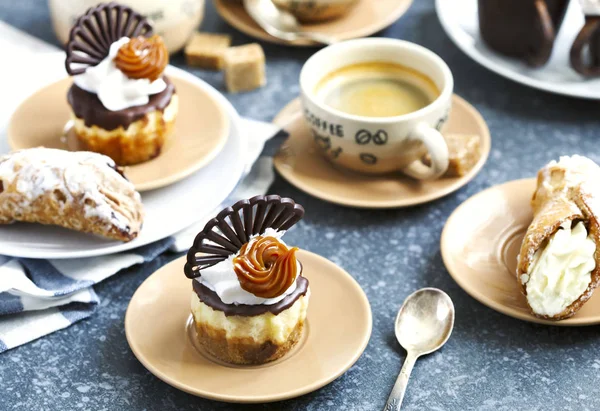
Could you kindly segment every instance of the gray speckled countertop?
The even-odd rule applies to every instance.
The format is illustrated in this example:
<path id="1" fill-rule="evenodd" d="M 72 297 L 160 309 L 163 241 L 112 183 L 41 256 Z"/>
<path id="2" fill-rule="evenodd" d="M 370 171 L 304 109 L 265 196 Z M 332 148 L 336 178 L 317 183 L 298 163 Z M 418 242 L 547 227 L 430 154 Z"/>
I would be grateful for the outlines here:
<path id="1" fill-rule="evenodd" d="M 0 355 L 0 410 L 250 410 L 271 409 L 294 410 L 381 410 L 405 356 L 393 335 L 393 318 L 406 295 L 423 286 L 441 287 L 453 298 L 456 308 L 456 323 L 452 337 L 442 350 L 419 361 L 413 372 L 403 410 L 569 410 L 600 409 L 600 336 L 598 327 L 570 328 L 539 326 L 508 318 L 478 303 L 459 288 L 445 270 L 440 256 L 439 237 L 447 216 L 465 199 L 489 186 L 509 180 L 531 176 L 546 162 L 563 154 L 582 153 L 600 161 L 598 103 L 561 97 L 530 89 L 497 76 L 468 59 L 444 34 L 435 14 L 433 0 L 416 0 L 407 14 L 380 35 L 410 40 L 436 51 L 448 64 L 455 75 L 455 91 L 480 110 L 492 131 L 493 146 L 489 161 L 473 182 L 448 197 L 417 208 L 381 211 L 353 210 L 310 198 L 278 177 L 270 191 L 292 197 L 305 206 L 308 215 L 288 236 L 289 242 L 327 257 L 350 272 L 367 292 L 373 311 L 373 334 L 364 355 L 346 374 L 322 389 L 299 398 L 275 404 L 244 406 L 207 401 L 178 391 L 154 377 L 133 357 L 124 336 L 123 321 L 129 298 L 145 278 L 176 255 L 166 255 L 153 262 L 127 270 L 96 286 L 102 304 L 94 316 L 69 328 Z M 314 50 L 265 45 L 268 64 L 268 85 L 259 91 L 228 97 L 242 115 L 269 121 L 287 102 L 298 95 L 297 79 L 302 64 Z M 0 19 L 46 40 L 55 42 L 44 0 L 0 1 Z M 233 33 L 236 45 L 252 40 L 226 26 L 209 3 L 203 29 Z M 222 75 L 193 69 L 193 73 L 222 90 Z M 8 56 L 3 56 L 3 64 L 14 64 Z M 173 60 L 180 66 L 183 61 L 180 55 Z"/>

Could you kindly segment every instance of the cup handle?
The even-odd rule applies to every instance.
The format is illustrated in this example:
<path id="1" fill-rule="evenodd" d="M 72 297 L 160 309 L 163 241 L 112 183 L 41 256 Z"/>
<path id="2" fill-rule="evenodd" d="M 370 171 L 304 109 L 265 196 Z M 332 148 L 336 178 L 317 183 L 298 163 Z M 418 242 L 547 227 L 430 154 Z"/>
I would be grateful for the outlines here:
<path id="1" fill-rule="evenodd" d="M 421 180 L 430 180 L 441 176 L 447 170 L 449 162 L 447 144 L 441 133 L 437 130 L 424 123 L 420 123 L 411 134 L 411 139 L 422 142 L 428 151 L 431 161 L 431 165 L 427 166 L 419 159 L 415 160 L 402 171 L 409 176 Z"/>
<path id="2" fill-rule="evenodd" d="M 555 34 L 554 25 L 546 4 L 545 0 L 535 0 L 534 3 L 536 19 L 535 23 L 540 31 L 542 38 L 541 46 L 537 49 L 531 48 L 525 57 L 527 63 L 531 66 L 536 67 L 544 65 L 550 57 L 555 39 Z"/>
<path id="3" fill-rule="evenodd" d="M 586 16 L 585 23 L 576 38 L 570 50 L 570 63 L 574 70 L 585 76 L 596 76 L 600 75 L 600 64 L 594 64 L 599 62 L 592 61 L 590 65 L 589 65 L 584 62 L 583 51 L 586 45 L 590 45 L 590 52 L 592 52 L 591 47 L 591 43 L 593 36 L 597 33 L 600 37 L 600 33 L 598 30 L 600 27 L 600 17 L 596 16 Z"/>

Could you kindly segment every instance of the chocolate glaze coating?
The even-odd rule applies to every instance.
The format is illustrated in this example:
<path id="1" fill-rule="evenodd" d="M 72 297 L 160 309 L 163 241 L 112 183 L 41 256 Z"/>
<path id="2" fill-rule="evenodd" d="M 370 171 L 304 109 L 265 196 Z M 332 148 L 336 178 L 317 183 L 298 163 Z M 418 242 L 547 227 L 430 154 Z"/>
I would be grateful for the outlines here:
<path id="1" fill-rule="evenodd" d="M 132 123 L 143 118 L 147 114 L 156 110 L 162 111 L 168 106 L 175 91 L 175 87 L 166 75 L 162 77 L 167 86 L 162 92 L 149 96 L 149 102 L 144 105 L 130 107 L 126 109 L 117 111 L 110 111 L 104 107 L 96 94 L 86 91 L 74 84 L 72 85 L 67 94 L 67 99 L 76 117 L 83 119 L 86 126 L 90 127 L 94 125 L 109 131 L 117 128 L 121 125 L 125 130 Z"/>
<path id="2" fill-rule="evenodd" d="M 299 298 L 307 293 L 309 284 L 308 280 L 302 276 L 297 276 L 296 290 L 277 303 L 270 305 L 227 304 L 222 301 L 217 294 L 196 280 L 192 281 L 194 290 L 201 301 L 215 310 L 223 312 L 227 316 L 255 316 L 270 312 L 275 315 L 279 314 L 283 311 L 291 307 L 295 302 Z"/>

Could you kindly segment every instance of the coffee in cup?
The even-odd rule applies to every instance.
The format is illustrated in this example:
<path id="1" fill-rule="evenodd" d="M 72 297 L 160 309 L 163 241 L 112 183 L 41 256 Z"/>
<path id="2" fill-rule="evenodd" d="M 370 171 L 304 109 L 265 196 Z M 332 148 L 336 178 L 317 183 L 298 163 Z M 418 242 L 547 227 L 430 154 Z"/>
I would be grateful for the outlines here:
<path id="1" fill-rule="evenodd" d="M 405 66 L 398 64 L 383 62 L 367 62 L 346 66 L 326 75 L 317 85 L 315 89 L 316 98 L 326 105 L 343 112 L 354 115 L 370 117 L 390 117 L 404 115 L 420 110 L 433 102 L 439 95 L 439 91 L 433 81 L 421 73 Z"/>
<path id="2" fill-rule="evenodd" d="M 314 140 L 321 154 L 335 165 L 363 173 L 378 174 L 399 171 L 418 179 L 432 179 L 441 176 L 448 168 L 448 146 L 439 131 L 447 119 L 450 109 L 453 86 L 453 79 L 449 68 L 437 55 L 421 46 L 401 40 L 380 38 L 369 38 L 345 41 L 322 49 L 307 60 L 300 74 L 301 97 L 305 119 L 312 132 Z M 426 153 L 431 160 L 427 165 L 421 161 Z"/>

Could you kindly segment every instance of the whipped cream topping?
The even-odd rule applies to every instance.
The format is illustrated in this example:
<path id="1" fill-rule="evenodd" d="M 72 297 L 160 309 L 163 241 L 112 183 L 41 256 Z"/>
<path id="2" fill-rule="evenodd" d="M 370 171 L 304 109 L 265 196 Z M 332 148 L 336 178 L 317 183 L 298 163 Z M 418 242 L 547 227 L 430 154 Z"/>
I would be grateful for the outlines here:
<path id="1" fill-rule="evenodd" d="M 223 302 L 227 304 L 266 305 L 274 304 L 280 301 L 296 289 L 297 282 L 297 278 L 287 290 L 282 295 L 272 298 L 260 298 L 242 288 L 233 267 L 233 260 L 237 254 L 231 256 L 227 259 L 211 267 L 202 270 L 201 276 L 195 279 L 208 288 L 215 292 Z M 283 231 L 277 231 L 269 227 L 262 235 L 275 237 L 283 243 L 281 239 L 284 233 Z M 298 261 L 298 272 L 301 273 L 301 267 Z M 252 236 L 251 242 L 259 235 Z"/>
<path id="2" fill-rule="evenodd" d="M 578 222 L 571 230 L 571 221 L 566 221 L 549 240 L 547 245 L 536 252 L 526 274 L 521 274 L 521 282 L 526 285 L 527 299 L 534 312 L 541 315 L 553 316 L 562 312 L 585 292 L 591 281 L 591 273 L 595 267 L 594 255 L 596 248 L 594 241 L 588 234 L 583 222 Z"/>
<path id="3" fill-rule="evenodd" d="M 570 156 L 561 156 L 558 162 L 554 160 L 548 163 L 543 172 L 547 175 L 556 169 L 564 170 L 564 188 L 575 186 L 595 177 L 600 177 L 600 167 L 592 160 L 584 156 L 576 155 Z M 546 189 L 553 189 L 549 185 L 552 181 L 548 178 L 544 183 Z"/>
<path id="4" fill-rule="evenodd" d="M 587 16 L 599 16 L 600 14 L 600 0 L 579 0 L 583 13 Z"/>
<path id="5" fill-rule="evenodd" d="M 115 165 L 114 161 L 108 157 L 100 154 L 89 152 L 71 152 L 62 150 L 45 148 L 32 148 L 11 153 L 0 158 L 0 179 L 6 187 L 12 184 L 18 176 L 16 189 L 24 199 L 19 206 L 26 208 L 30 207 L 34 201 L 43 195 L 54 190 L 59 190 L 66 198 L 66 202 L 79 201 L 83 204 L 85 216 L 89 218 L 96 217 L 115 225 L 121 229 L 125 229 L 129 220 L 110 205 L 104 192 L 111 187 L 105 187 L 105 177 L 120 181 L 134 191 L 134 185 L 125 179 L 114 169 Z M 139 192 L 135 194 L 139 200 Z M 93 200 L 89 203 L 86 199 Z"/>
<path id="6" fill-rule="evenodd" d="M 89 68 L 83 73 L 72 77 L 77 86 L 89 92 L 96 94 L 104 107 L 111 111 L 119 111 L 130 107 L 143 105 L 149 103 L 149 96 L 159 93 L 165 90 L 166 84 L 161 77 L 152 82 L 147 79 L 130 79 L 120 70 L 116 66 L 113 60 L 117 54 L 120 47 L 129 41 L 129 37 L 123 37 L 111 45 L 108 56 L 97 65 Z"/>

